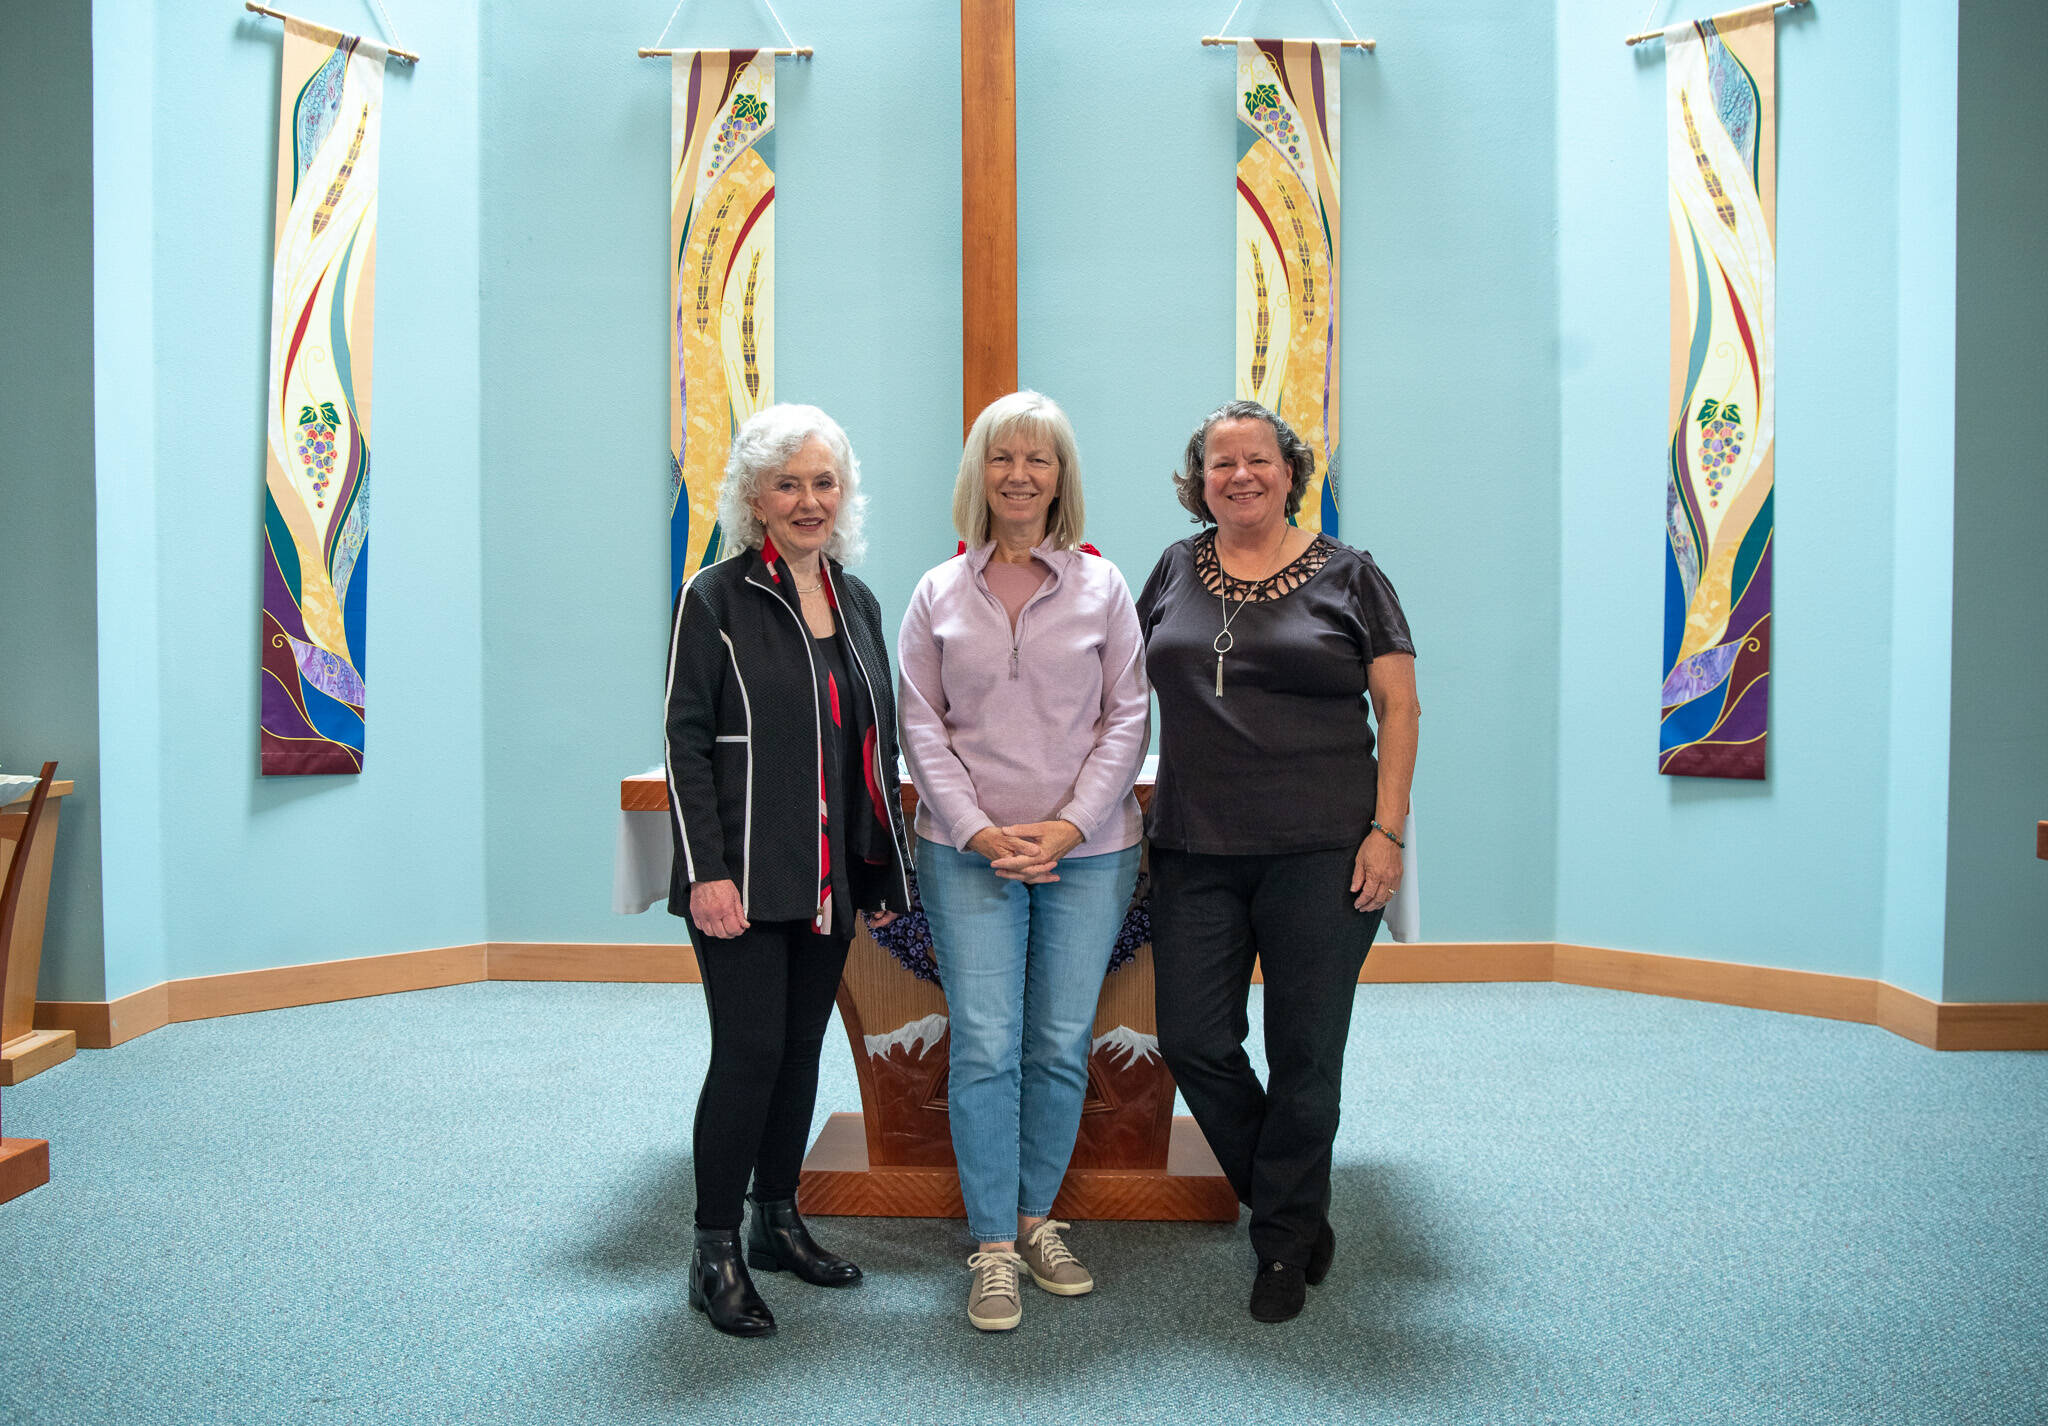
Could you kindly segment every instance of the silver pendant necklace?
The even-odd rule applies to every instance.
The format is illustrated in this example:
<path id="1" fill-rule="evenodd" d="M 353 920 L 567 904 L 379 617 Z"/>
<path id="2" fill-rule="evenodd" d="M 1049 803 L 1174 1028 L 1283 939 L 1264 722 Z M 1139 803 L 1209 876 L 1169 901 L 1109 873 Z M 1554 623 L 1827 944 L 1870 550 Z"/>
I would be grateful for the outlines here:
<path id="1" fill-rule="evenodd" d="M 1234 636 L 1229 627 L 1264 581 L 1247 582 L 1246 591 L 1235 610 L 1230 608 L 1224 591 L 1230 578 L 1223 566 L 1220 551 L 1212 538 L 1212 551 L 1216 557 L 1219 582 L 1218 596 L 1223 618 L 1222 628 L 1211 644 L 1217 656 L 1215 672 L 1214 697 L 1223 697 L 1223 672 L 1224 656 L 1234 648 Z M 1276 558 L 1285 547 L 1288 527 L 1283 526 L 1281 540 L 1267 563 Z"/>

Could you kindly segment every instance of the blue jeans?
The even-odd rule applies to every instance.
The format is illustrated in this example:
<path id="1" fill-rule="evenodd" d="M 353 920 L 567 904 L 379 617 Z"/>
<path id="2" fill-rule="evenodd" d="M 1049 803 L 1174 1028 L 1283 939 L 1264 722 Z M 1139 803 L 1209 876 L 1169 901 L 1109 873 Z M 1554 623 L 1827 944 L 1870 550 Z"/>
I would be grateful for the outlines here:
<path id="1" fill-rule="evenodd" d="M 1140 848 L 1061 861 L 1057 881 L 1033 886 L 998 878 L 984 858 L 920 838 L 917 873 L 950 1015 L 949 1120 L 970 1231 L 978 1242 L 1013 1241 L 1017 1216 L 1048 1216 L 1072 1155 L 1085 1095 L 1092 1028 L 1108 960 L 1134 887 Z"/>

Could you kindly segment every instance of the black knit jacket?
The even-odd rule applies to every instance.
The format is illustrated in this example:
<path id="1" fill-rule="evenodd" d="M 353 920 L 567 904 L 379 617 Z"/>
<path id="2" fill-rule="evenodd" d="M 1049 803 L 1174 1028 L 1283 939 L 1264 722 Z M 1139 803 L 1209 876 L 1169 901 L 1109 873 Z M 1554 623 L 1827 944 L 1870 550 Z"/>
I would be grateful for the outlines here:
<path id="1" fill-rule="evenodd" d="M 699 570 L 677 593 L 667 685 L 666 766 L 675 850 L 669 910 L 683 915 L 693 881 L 733 880 L 750 921 L 812 920 L 820 898 L 820 716 L 813 648 L 790 570 L 771 548 L 747 551 Z M 850 887 L 857 910 L 909 911 L 908 846 L 898 793 L 896 722 L 891 675 L 877 601 L 869 587 L 827 559 L 828 585 L 854 666 L 852 716 L 859 743 L 867 751 L 866 796 L 850 799 L 861 810 L 845 830 Z"/>

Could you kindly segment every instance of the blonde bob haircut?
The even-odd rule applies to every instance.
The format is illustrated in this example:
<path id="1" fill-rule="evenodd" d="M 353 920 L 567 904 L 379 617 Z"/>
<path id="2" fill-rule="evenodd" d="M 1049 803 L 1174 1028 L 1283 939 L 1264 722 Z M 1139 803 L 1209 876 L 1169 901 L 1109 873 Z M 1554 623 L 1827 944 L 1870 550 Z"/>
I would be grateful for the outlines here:
<path id="1" fill-rule="evenodd" d="M 953 521 L 957 534 L 974 550 L 993 539 L 986 489 L 986 464 L 991 448 L 1021 434 L 1029 440 L 1050 442 L 1057 456 L 1059 472 L 1048 514 L 1045 543 L 1056 549 L 1073 549 L 1081 543 L 1086 523 L 1077 442 L 1071 422 L 1054 400 L 1029 390 L 1006 395 L 989 404 L 975 419 L 964 445 L 953 501 Z"/>

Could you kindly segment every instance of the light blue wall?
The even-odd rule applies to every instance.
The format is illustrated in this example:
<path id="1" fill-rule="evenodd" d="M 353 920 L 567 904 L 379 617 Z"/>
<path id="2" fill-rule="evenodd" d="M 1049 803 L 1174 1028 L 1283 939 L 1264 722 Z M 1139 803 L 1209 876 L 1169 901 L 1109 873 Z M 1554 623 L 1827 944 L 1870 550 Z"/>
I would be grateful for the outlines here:
<path id="1" fill-rule="evenodd" d="M 2034 824 L 2048 817 L 2048 477 L 2039 419 L 2048 378 L 2048 118 L 2036 62 L 2048 42 L 2048 10 L 2028 0 L 1974 0 L 1963 8 L 1960 41 L 1958 205 L 1953 711 L 1950 782 L 1948 951 L 1943 988 L 1949 1000 L 2048 999 L 2048 864 L 2034 857 Z"/>
<path id="2" fill-rule="evenodd" d="M 169 978 L 165 910 L 161 669 L 162 649 L 157 528 L 159 506 L 155 362 L 155 6 L 147 0 L 97 0 L 93 7 L 93 303 L 95 470 L 102 839 L 103 949 L 90 963 L 63 962 L 50 988 L 57 998 L 115 998 Z"/>
<path id="3" fill-rule="evenodd" d="M 1396 585 L 1415 631 L 1424 728 L 1414 801 L 1425 857 L 1424 928 L 1431 940 L 1550 939 L 1556 695 L 1556 275 L 1552 257 L 1555 94 L 1549 66 L 1550 16 L 1516 0 L 1380 7 L 1355 18 L 1381 47 L 1341 59 L 1343 198 L 1342 538 L 1371 550 Z M 1167 480 L 1194 423 L 1233 394 L 1235 53 L 1197 45 L 1204 16 L 1155 0 L 1019 10 L 1020 379 L 1059 398 L 1076 420 L 1087 469 L 1091 535 L 1138 589 L 1163 546 L 1193 531 Z M 1238 33 L 1341 35 L 1327 4 L 1272 0 L 1246 10 Z"/>
<path id="4" fill-rule="evenodd" d="M 42 994 L 98 994 L 101 933 L 99 858 L 99 744 L 95 655 L 92 307 L 92 119 L 91 10 L 85 0 L 0 9 L 0 130 L 17 138 L 0 150 L 0 311 L 0 428 L 9 434 L 0 448 L 0 684 L 0 757 L 8 774 L 33 774 L 50 758 L 76 789 L 58 805 L 50 906 L 43 942 Z"/>
<path id="5" fill-rule="evenodd" d="M 1908 0 L 1899 9 L 1899 119 L 1897 368 L 1895 504 L 1892 537 L 1891 667 L 1881 979 L 1933 1000 L 1943 998 L 1949 785 L 1950 687 L 1940 672 L 1950 664 L 1954 546 L 1956 356 L 1957 7 L 1953 0 Z"/>
<path id="6" fill-rule="evenodd" d="M 260 780 L 256 771 L 258 560 L 281 27 L 252 15 L 108 3 L 96 15 L 95 119 L 100 130 L 99 307 L 97 366 L 101 524 L 100 641 L 108 791 L 106 995 L 173 978 L 483 940 L 478 495 L 476 9 L 466 4 L 418 10 L 403 40 L 430 57 L 417 74 L 394 64 L 387 75 L 377 283 L 369 745 L 362 776 Z M 370 6 L 342 2 L 326 18 L 377 33 Z"/>
<path id="7" fill-rule="evenodd" d="M 1871 5 L 1852 18 L 1824 7 L 1780 13 L 1778 33 L 1777 501 L 1769 776 L 1763 783 L 1666 778 L 1655 773 L 1663 571 L 1660 556 L 1668 320 L 1662 46 L 1623 47 L 1643 12 L 1626 0 L 1575 0 L 1557 5 L 1563 368 L 1562 633 L 1558 934 L 1563 941 L 1864 976 L 1881 971 L 1891 730 L 1893 543 L 1899 434 L 1891 413 L 1900 374 L 1899 108 L 1887 100 L 1901 82 L 1897 5 Z"/>
<path id="8" fill-rule="evenodd" d="M 496 6 L 484 34 L 483 246 L 485 679 L 491 936 L 498 941 L 655 941 L 683 939 L 682 924 L 660 911 L 631 920 L 609 912 L 617 779 L 659 760 L 668 617 L 666 336 L 670 66 L 633 52 L 654 42 L 659 15 L 616 7 L 575 10 L 536 3 Z M 776 396 L 831 411 L 851 436 L 871 503 L 866 576 L 881 595 L 891 636 L 918 573 L 953 548 L 936 492 L 957 460 L 960 365 L 957 7 L 925 4 L 842 5 L 806 0 L 776 7 L 816 60 L 779 62 L 773 164 L 777 174 Z M 706 7 L 684 15 L 670 44 L 771 45 L 779 39 L 764 11 Z"/>
<path id="9" fill-rule="evenodd" d="M 1550 931 L 1551 799 L 1556 555 L 1547 535 L 1556 492 L 1549 70 L 1519 57 L 1547 46 L 1547 18 L 1500 0 L 1450 20 L 1418 14 L 1382 27 L 1383 57 L 1344 60 L 1347 538 L 1372 546 L 1403 592 L 1419 635 L 1427 731 L 1420 814 L 1431 841 L 1429 933 L 1438 938 L 1544 939 Z M 631 52 L 651 37 L 615 13 L 573 17 L 503 15 L 485 32 L 485 562 L 491 935 L 508 940 L 667 940 L 676 924 L 608 914 L 613 778 L 656 760 L 665 630 L 663 334 L 667 72 Z M 1093 537 L 1138 587 L 1162 547 L 1190 532 L 1165 479 L 1195 419 L 1230 394 L 1233 129 L 1230 56 L 1198 48 L 1198 22 L 1178 6 L 1131 3 L 1019 13 L 1020 376 L 1069 407 L 1081 436 Z M 869 579 L 892 632 L 920 573 L 953 552 L 949 504 L 959 445 L 958 44 L 955 6 L 782 7 L 817 61 L 779 69 L 777 394 L 833 410 L 852 433 L 871 496 Z M 754 26 L 689 18 L 683 42 L 767 42 L 766 16 Z M 1327 32 L 1323 7 L 1271 5 L 1259 23 Z M 573 122 L 527 98 L 549 84 L 581 97 Z M 905 55 L 925 56 L 902 83 L 873 83 Z M 1479 411 L 1469 394 L 1490 386 L 1508 393 Z"/>
<path id="10" fill-rule="evenodd" d="M 1400 587 L 1418 634 L 1425 734 L 1417 791 L 1431 939 L 1551 939 L 1862 975 L 1953 998 L 2039 996 L 2037 863 L 1979 886 L 2004 823 L 2048 797 L 2011 770 L 2048 767 L 2037 727 L 2015 726 L 1991 695 L 2042 673 L 2002 611 L 2037 607 L 2039 530 L 2017 421 L 1958 403 L 1950 354 L 1961 317 L 1964 370 L 2029 374 L 2032 308 L 1992 300 L 2037 272 L 2038 211 L 1986 194 L 2009 147 L 1967 135 L 2014 121 L 2023 94 L 1994 41 L 1974 52 L 1999 107 L 1964 108 L 1964 167 L 1957 171 L 1953 0 L 1887 0 L 1847 22 L 1811 8 L 1780 20 L 1779 544 L 1771 779 L 1760 786 L 1665 779 L 1654 773 L 1666 316 L 1662 55 L 1619 44 L 1642 17 L 1626 0 L 1428 6 L 1409 0 L 1371 15 L 1379 55 L 1344 59 L 1346 537 L 1373 549 Z M 168 978 L 478 940 L 676 940 L 677 922 L 608 912 L 615 778 L 658 757 L 665 596 L 667 67 L 633 57 L 658 17 L 511 0 L 403 15 L 426 64 L 389 73 L 380 240 L 370 770 L 359 778 L 259 781 L 254 769 L 256 556 L 279 34 L 274 24 L 128 0 L 93 6 L 93 303 L 99 692 L 107 897 L 105 967 L 58 958 L 62 995 L 116 995 Z M 1019 14 L 1020 373 L 1074 413 L 1089 475 L 1091 534 L 1138 584 L 1161 546 L 1187 532 L 1164 478 L 1189 427 L 1229 383 L 1230 58 L 1195 46 L 1202 18 L 1153 0 Z M 780 8 L 817 60 L 779 67 L 777 394 L 831 409 L 853 434 L 873 501 L 868 577 L 892 627 L 919 573 L 948 553 L 960 377 L 957 6 L 800 1 Z M 747 9 L 684 16 L 672 43 L 774 43 L 773 22 Z M 1250 15 L 1253 31 L 1328 32 L 1325 6 L 1276 0 Z M 1964 861 L 1943 874 L 1938 809 L 1954 800 Z M 1944 680 L 1952 642 L 1959 694 L 1952 761 Z M 366 0 L 341 0 L 335 19 L 376 30 Z"/>

